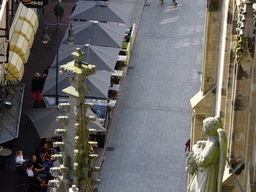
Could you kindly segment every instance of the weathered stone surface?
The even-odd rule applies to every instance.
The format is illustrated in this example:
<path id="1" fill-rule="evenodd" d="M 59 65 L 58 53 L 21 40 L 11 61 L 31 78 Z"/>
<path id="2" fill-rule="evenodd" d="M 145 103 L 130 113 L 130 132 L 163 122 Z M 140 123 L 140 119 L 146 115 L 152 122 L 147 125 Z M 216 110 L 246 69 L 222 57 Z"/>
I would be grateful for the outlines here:
<path id="1" fill-rule="evenodd" d="M 216 117 L 210 117 L 203 120 L 203 125 L 202 132 L 209 137 L 206 141 L 199 141 L 192 147 L 192 151 L 187 158 L 186 165 L 186 171 L 190 174 L 195 174 L 188 187 L 188 192 L 206 192 L 204 191 L 211 192 L 220 192 L 222 187 L 222 180 L 224 169 L 226 162 L 227 144 L 227 140 L 226 135 L 224 131 L 221 127 L 222 126 L 221 119 Z"/>

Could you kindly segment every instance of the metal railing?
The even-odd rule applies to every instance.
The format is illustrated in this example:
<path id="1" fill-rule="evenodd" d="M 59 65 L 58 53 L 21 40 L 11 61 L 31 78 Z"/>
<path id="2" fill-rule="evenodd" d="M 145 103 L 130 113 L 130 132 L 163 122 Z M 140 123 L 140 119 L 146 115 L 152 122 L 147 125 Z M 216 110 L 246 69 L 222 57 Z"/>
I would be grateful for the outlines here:
<path id="1" fill-rule="evenodd" d="M 1 117 L 5 114 L 6 116 L 10 117 L 10 119 L 17 123 L 16 133 L 13 133 L 4 122 L 4 121 L 1 120 L 0 122 L 0 126 L 4 128 L 13 138 L 16 138 L 18 134 L 20 122 L 21 115 L 23 102 L 24 90 L 25 85 L 20 81 L 7 69 L 6 70 L 7 72 L 13 76 L 13 78 L 17 81 L 7 81 L 6 84 L 2 85 L 0 85 L 0 119 L 4 117 Z M 20 97 L 15 96 L 15 92 L 9 87 L 12 86 L 21 86 L 21 89 L 18 89 L 21 91 L 20 95 L 21 93 Z M 9 107 L 11 107 L 15 104 L 13 103 L 16 103 L 17 107 L 16 113 L 15 114 L 11 111 Z M 17 112 L 18 109 L 18 114 Z"/>

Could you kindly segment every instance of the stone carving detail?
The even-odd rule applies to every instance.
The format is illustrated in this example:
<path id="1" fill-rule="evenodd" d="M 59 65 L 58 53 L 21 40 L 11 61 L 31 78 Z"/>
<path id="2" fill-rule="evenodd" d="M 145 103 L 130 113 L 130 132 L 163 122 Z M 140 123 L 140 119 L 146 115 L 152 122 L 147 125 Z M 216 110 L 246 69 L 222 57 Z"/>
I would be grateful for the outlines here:
<path id="1" fill-rule="evenodd" d="M 61 154 L 55 154 L 51 156 L 51 160 L 60 160 L 58 161 L 62 163 L 63 161 L 63 155 Z"/>
<path id="2" fill-rule="evenodd" d="M 226 160 L 227 146 L 227 140 L 226 135 L 222 127 L 221 119 L 217 117 L 208 117 L 203 122 L 203 126 L 202 130 L 204 134 L 208 136 L 207 141 L 199 141 L 192 147 L 192 151 L 187 159 L 186 166 L 186 172 L 193 175 L 191 182 L 188 187 L 188 192 L 221 192 L 222 179 Z"/>
<path id="3" fill-rule="evenodd" d="M 57 168 L 52 168 L 51 171 L 57 173 L 58 177 L 52 183 L 52 190 L 56 190 L 56 192 L 77 191 L 86 191 L 91 192 L 97 189 L 95 185 L 100 183 L 100 180 L 94 180 L 98 182 L 92 182 L 94 168 L 91 167 L 92 159 L 96 159 L 98 155 L 89 153 L 90 146 L 97 146 L 97 142 L 88 142 L 89 136 L 91 134 L 95 134 L 98 132 L 94 129 L 87 130 L 88 121 L 95 120 L 96 116 L 86 116 L 87 107 L 92 107 L 95 105 L 91 103 L 84 103 L 84 98 L 90 89 L 84 86 L 83 83 L 88 76 L 96 73 L 96 66 L 83 62 L 82 58 L 85 54 L 78 48 L 70 55 L 75 58 L 75 60 L 59 67 L 60 71 L 65 75 L 69 76 L 71 86 L 61 90 L 69 96 L 69 104 L 59 104 L 59 109 L 65 109 L 66 113 L 66 116 L 58 116 L 56 120 L 63 122 L 65 126 L 65 129 L 56 129 L 55 132 L 62 135 L 63 139 L 63 142 L 55 142 L 54 145 L 61 148 L 61 154 L 56 154 L 51 157 L 54 159 L 58 159 L 59 164 Z M 98 168 L 94 169 L 98 171 Z"/>
<path id="4" fill-rule="evenodd" d="M 66 112 L 69 112 L 70 108 L 70 104 L 68 103 L 60 103 L 58 106 L 59 109 L 65 109 Z"/>
<path id="5" fill-rule="evenodd" d="M 61 134 L 62 136 L 62 138 L 66 138 L 66 129 L 55 129 L 55 134 Z"/>
<path id="6" fill-rule="evenodd" d="M 60 147 L 60 150 L 63 150 L 65 146 L 64 142 L 53 142 L 53 147 L 56 147 L 54 148 L 59 147 Z"/>
<path id="7" fill-rule="evenodd" d="M 58 121 L 62 121 L 65 126 L 67 126 L 69 122 L 69 120 L 68 116 L 57 116 L 56 120 Z"/>

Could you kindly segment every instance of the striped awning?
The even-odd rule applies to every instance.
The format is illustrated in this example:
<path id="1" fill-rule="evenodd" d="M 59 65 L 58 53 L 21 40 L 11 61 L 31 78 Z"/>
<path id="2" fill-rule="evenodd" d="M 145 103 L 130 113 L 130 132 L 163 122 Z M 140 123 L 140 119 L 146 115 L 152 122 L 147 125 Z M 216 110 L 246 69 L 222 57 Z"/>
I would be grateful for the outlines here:
<path id="1" fill-rule="evenodd" d="M 33 29 L 34 33 L 35 34 L 38 28 L 39 24 L 38 18 L 36 13 L 33 10 L 33 9 L 25 7 L 21 2 L 22 6 L 19 17 L 19 19 L 24 20 L 30 24 Z"/>
<path id="2" fill-rule="evenodd" d="M 23 63 L 26 63 L 28 60 L 30 52 L 30 49 L 29 44 L 25 37 L 20 34 L 14 33 L 10 41 L 10 45 L 9 50 L 14 52 L 18 54 L 21 58 L 23 61 Z"/>
<path id="3" fill-rule="evenodd" d="M 21 80 L 23 76 L 24 72 L 24 66 L 23 61 L 20 57 L 19 55 L 12 51 L 9 51 L 9 63 L 6 64 L 6 80 L 8 80 L 12 81 L 12 80 L 16 81 L 16 77 L 19 80 Z"/>
<path id="4" fill-rule="evenodd" d="M 22 20 L 18 19 L 17 22 L 16 26 L 14 30 L 16 30 L 13 32 L 20 34 L 25 37 L 29 44 L 30 49 L 31 48 L 34 40 L 34 33 L 33 29 L 29 23 L 24 20 Z"/>

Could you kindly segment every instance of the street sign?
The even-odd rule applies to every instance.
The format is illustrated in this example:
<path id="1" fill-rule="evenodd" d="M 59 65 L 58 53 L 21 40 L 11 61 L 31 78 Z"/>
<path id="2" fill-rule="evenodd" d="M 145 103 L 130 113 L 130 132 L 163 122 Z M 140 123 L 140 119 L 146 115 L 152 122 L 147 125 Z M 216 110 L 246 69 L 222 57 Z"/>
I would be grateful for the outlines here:
<path id="1" fill-rule="evenodd" d="M 48 0 L 21 0 L 22 3 L 28 8 L 40 8 L 46 6 L 48 4 Z"/>

